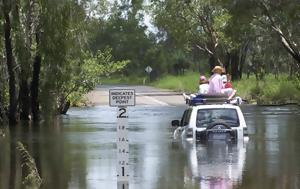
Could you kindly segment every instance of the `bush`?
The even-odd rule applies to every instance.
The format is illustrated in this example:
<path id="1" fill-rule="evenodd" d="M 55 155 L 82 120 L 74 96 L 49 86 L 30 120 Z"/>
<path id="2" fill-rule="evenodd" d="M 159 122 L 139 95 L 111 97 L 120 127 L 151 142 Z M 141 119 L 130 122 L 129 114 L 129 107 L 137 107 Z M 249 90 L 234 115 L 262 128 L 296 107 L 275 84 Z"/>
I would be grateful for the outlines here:
<path id="1" fill-rule="evenodd" d="M 277 85 L 273 85 L 265 88 L 261 91 L 261 93 L 258 98 L 258 102 L 261 104 L 276 104 L 295 103 L 299 101 L 299 99 L 300 91 L 292 81 L 282 80 L 280 81 L 279 81 Z"/>
<path id="2" fill-rule="evenodd" d="M 233 82 L 233 86 L 237 91 L 237 95 L 250 102 L 255 101 L 259 104 L 277 104 L 294 103 L 299 102 L 300 98 L 300 82 L 297 83 L 296 80 L 290 80 L 287 75 L 282 75 L 277 79 L 271 75 L 266 75 L 265 79 L 261 81 L 257 81 L 253 75 L 248 78 L 243 78 L 242 80 Z M 194 72 L 190 72 L 182 76 L 172 76 L 168 75 L 157 81 L 151 84 L 159 88 L 165 88 L 188 93 L 193 93 L 197 92 L 198 88 L 198 82 L 199 74 Z"/>

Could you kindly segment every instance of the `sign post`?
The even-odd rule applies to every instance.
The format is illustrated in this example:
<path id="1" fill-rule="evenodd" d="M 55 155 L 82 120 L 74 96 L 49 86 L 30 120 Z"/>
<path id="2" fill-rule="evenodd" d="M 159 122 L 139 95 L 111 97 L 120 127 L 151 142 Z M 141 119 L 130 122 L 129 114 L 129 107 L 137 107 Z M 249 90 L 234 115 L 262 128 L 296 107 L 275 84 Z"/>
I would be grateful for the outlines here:
<path id="1" fill-rule="evenodd" d="M 148 65 L 145 69 L 145 70 L 148 74 L 149 80 L 149 82 L 151 82 L 150 73 L 151 73 L 153 69 L 149 66 Z"/>
<path id="2" fill-rule="evenodd" d="M 129 151 L 128 128 L 128 117 L 127 106 L 135 106 L 135 90 L 133 89 L 113 89 L 109 90 L 109 102 L 110 106 L 114 107 L 118 107 L 117 118 L 117 183 L 118 189 L 128 189 L 129 187 Z"/>

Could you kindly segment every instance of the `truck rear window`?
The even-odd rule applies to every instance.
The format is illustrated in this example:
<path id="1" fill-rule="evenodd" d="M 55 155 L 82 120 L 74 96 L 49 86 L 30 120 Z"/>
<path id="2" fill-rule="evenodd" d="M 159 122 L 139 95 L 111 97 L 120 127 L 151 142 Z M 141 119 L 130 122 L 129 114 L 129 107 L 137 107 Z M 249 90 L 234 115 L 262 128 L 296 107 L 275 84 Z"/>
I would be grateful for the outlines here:
<path id="1" fill-rule="evenodd" d="M 197 113 L 197 117 L 196 126 L 199 127 L 206 127 L 214 123 L 220 122 L 223 123 L 227 124 L 229 126 L 234 127 L 238 127 L 239 125 L 239 121 L 237 111 L 234 109 L 217 108 L 215 109 L 199 109 Z"/>

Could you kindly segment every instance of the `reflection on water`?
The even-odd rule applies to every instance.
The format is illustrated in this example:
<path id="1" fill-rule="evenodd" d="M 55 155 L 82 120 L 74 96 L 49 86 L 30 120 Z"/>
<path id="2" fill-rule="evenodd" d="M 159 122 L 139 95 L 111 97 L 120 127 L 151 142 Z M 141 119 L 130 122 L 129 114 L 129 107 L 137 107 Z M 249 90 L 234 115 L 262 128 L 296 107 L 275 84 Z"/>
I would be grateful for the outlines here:
<path id="1" fill-rule="evenodd" d="M 211 141 L 206 144 L 197 144 L 197 145 L 185 142 L 184 143 L 184 147 L 188 156 L 188 161 L 185 167 L 185 181 L 192 181 L 192 183 L 202 189 L 208 189 L 212 188 L 217 189 L 229 189 L 233 188 L 233 186 L 242 181 L 242 176 L 244 164 L 245 162 L 246 150 L 244 141 L 238 141 L 238 143 L 228 143 L 221 141 Z"/>
<path id="2" fill-rule="evenodd" d="M 173 129 L 170 125 L 170 120 L 179 119 L 185 107 L 162 107 L 139 106 L 129 109 L 130 174 L 129 189 L 163 189 L 170 188 L 174 189 L 233 188 L 278 188 L 297 189 L 300 185 L 300 124 L 299 106 L 285 107 L 268 107 L 246 106 L 242 108 L 248 125 L 249 139 L 248 143 L 229 144 L 219 143 L 197 144 L 183 143 L 172 139 Z M 15 188 L 22 188 L 22 180 L 25 176 L 21 169 L 20 155 L 16 150 L 16 142 L 21 140 L 35 160 L 40 174 L 43 179 L 42 189 L 104 188 L 117 189 L 116 168 L 116 108 L 100 106 L 91 108 L 72 108 L 68 115 L 54 120 L 50 123 L 42 123 L 38 126 L 22 124 L 6 132 L 5 137 L 0 134 L 0 189 Z"/>

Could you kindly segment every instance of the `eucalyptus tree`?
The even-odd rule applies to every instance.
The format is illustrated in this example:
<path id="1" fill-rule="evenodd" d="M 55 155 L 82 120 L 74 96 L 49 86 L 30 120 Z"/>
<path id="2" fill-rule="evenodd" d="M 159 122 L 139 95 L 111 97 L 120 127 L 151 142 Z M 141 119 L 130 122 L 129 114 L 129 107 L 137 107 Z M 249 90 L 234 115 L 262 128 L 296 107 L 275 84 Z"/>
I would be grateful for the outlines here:
<path id="1" fill-rule="evenodd" d="M 300 41 L 299 26 L 300 20 L 300 6 L 299 1 L 295 0 L 279 1 L 280 0 L 275 1 L 263 0 L 256 0 L 257 3 L 261 10 L 262 17 L 261 21 L 264 25 L 269 27 L 277 34 L 278 38 L 283 46 L 287 53 L 291 55 L 295 62 L 296 68 L 297 77 L 300 78 L 300 47 L 299 49 Z"/>
<path id="2" fill-rule="evenodd" d="M 6 67 L 4 61 L 5 61 L 3 57 L 4 57 L 4 50 L 1 41 L 0 42 L 0 125 L 6 122 L 7 121 L 5 109 L 6 95 L 6 75 Z M 0 36 L 2 35 L 1 34 L 2 30 L 0 28 Z M 1 37 L 0 38 L 1 39 L 3 38 Z"/>
<path id="3" fill-rule="evenodd" d="M 292 68 L 298 65 L 292 62 L 297 62 L 297 58 L 299 57 L 299 33 L 296 28 L 299 24 L 300 17 L 299 14 L 299 3 L 293 0 L 283 1 L 278 0 L 274 1 L 262 0 L 250 0 L 248 1 L 233 1 L 230 11 L 232 15 L 233 24 L 228 29 L 245 34 L 246 38 L 250 41 L 248 49 L 249 59 L 254 71 L 258 78 L 261 78 L 262 74 L 268 72 L 272 72 L 278 75 L 280 69 L 281 72 L 288 70 L 288 67 Z M 288 57 L 286 52 L 288 52 L 295 61 L 292 61 L 290 57 Z M 230 36 L 235 37 L 234 35 L 230 34 Z M 243 35 L 235 35 L 239 37 Z"/>
<path id="4" fill-rule="evenodd" d="M 6 80 L 6 71 L 4 55 L 4 50 L 3 37 L 2 39 L 3 34 L 2 17 L 4 15 L 0 14 L 0 124 L 4 123 L 5 118 L 5 116 L 6 118 L 4 109 L 5 105 L 5 96 L 6 86 L 5 88 Z M 1 1 L 0 5 L 2 3 Z"/>
<path id="5" fill-rule="evenodd" d="M 4 0 L 1 1 L 1 6 L 3 22 L 3 31 L 4 37 L 5 51 L 6 63 L 8 76 L 9 82 L 8 80 L 9 86 L 9 97 L 8 116 L 9 122 L 13 124 L 16 123 L 17 119 L 18 97 L 18 89 L 16 85 L 16 84 L 18 80 L 17 78 L 18 70 L 16 66 L 13 50 L 12 33 L 12 22 L 11 17 L 10 15 L 13 10 L 14 1 Z"/>
<path id="6" fill-rule="evenodd" d="M 16 123 L 18 119 L 27 120 L 31 117 L 34 120 L 39 120 L 41 110 L 48 116 L 58 113 L 65 113 L 68 108 L 70 97 L 75 94 L 81 95 L 93 89 L 98 81 L 99 75 L 118 71 L 124 68 L 129 62 L 123 61 L 116 62 L 111 60 L 110 50 L 95 53 L 94 55 L 90 53 L 87 44 L 89 32 L 87 28 L 89 21 L 89 16 L 86 11 L 85 4 L 89 1 L 76 2 L 72 0 L 23 0 L 15 1 L 1 0 L 0 31 L 1 36 L 0 53 L 5 52 L 4 57 L 1 61 L 6 61 L 6 65 L 0 65 L 1 71 L 0 81 L 4 81 L 0 86 L 1 90 L 0 101 L 0 117 L 3 118 L 5 114 L 4 111 L 8 106 L 8 116 L 10 123 Z M 7 87 L 8 91 L 9 103 L 6 102 L 5 93 Z M 8 77 L 8 83 L 4 82 L 6 74 Z"/>
<path id="7" fill-rule="evenodd" d="M 177 0 L 160 1 L 152 0 L 155 17 L 155 22 L 158 29 L 165 33 L 167 40 L 171 40 L 178 44 L 182 44 L 189 49 L 196 48 L 204 53 L 209 59 L 209 65 L 211 69 L 216 65 L 224 65 L 225 61 L 225 48 L 230 45 L 230 41 L 225 34 L 226 28 L 231 18 L 228 10 L 217 1 L 211 0 L 181 1 Z"/>
<path id="8" fill-rule="evenodd" d="M 246 65 L 247 68 L 254 67 L 253 71 L 261 74 L 265 73 L 268 69 L 275 69 L 278 73 L 279 68 L 286 67 L 287 63 L 282 62 L 288 60 L 284 55 L 280 49 L 279 42 L 295 61 L 297 70 L 299 70 L 299 34 L 298 30 L 299 26 L 300 14 L 299 1 L 295 0 L 290 0 L 284 1 L 278 0 L 274 1 L 268 0 L 251 0 L 247 1 L 229 0 L 199 0 L 191 1 L 187 0 L 183 1 L 179 0 L 151 0 L 155 19 L 155 23 L 164 42 L 172 45 L 168 47 L 175 48 L 182 47 L 186 49 L 200 49 L 209 59 L 209 64 L 211 68 L 215 65 L 223 65 L 227 71 L 231 73 L 234 79 L 240 79 Z"/>
<path id="9" fill-rule="evenodd" d="M 19 101 L 20 119 L 24 120 L 28 120 L 30 114 L 31 106 L 30 102 L 35 103 L 35 99 L 34 91 L 30 90 L 30 84 L 32 72 L 32 63 L 37 50 L 37 40 L 36 35 L 38 22 L 39 10 L 39 5 L 37 0 L 30 0 L 28 1 L 16 1 L 15 3 L 16 9 L 13 13 L 13 17 L 14 25 L 13 23 L 14 35 L 14 50 L 17 64 L 18 64 L 20 69 L 19 78 Z M 32 108 L 33 113 L 36 108 Z M 32 115 L 35 117 L 35 114 Z"/>
<path id="10" fill-rule="evenodd" d="M 130 60 L 130 62 L 126 67 L 123 73 L 127 75 L 144 73 L 144 69 L 148 62 L 146 58 L 150 54 L 146 52 L 156 45 L 154 40 L 147 36 L 147 27 L 144 23 L 144 8 L 143 1 L 135 1 L 124 0 L 120 1 L 115 1 L 109 5 L 109 13 L 105 16 L 98 13 L 95 14 L 101 16 L 90 18 L 90 24 L 95 25 L 92 28 L 94 34 L 91 34 L 89 41 L 89 46 L 95 54 L 99 50 L 104 50 L 108 45 L 112 50 L 112 59 L 116 61 L 126 60 Z"/>
<path id="11" fill-rule="evenodd" d="M 71 103 L 72 97 L 81 96 L 85 93 L 93 89 L 99 81 L 99 76 L 109 74 L 121 70 L 127 65 L 128 61 L 121 61 L 117 62 L 112 60 L 110 55 L 111 51 L 98 51 L 93 54 L 89 52 L 87 44 L 88 37 L 88 25 L 91 20 L 86 13 L 81 4 L 77 4 L 72 1 L 58 1 L 54 5 L 52 1 L 45 1 L 42 5 L 41 26 L 43 32 L 41 36 L 41 54 L 44 66 L 41 67 L 41 96 L 43 99 L 41 106 L 45 116 L 48 113 L 66 113 Z M 51 17 L 51 15 L 60 15 L 62 16 Z"/>

